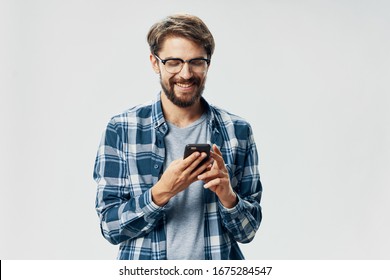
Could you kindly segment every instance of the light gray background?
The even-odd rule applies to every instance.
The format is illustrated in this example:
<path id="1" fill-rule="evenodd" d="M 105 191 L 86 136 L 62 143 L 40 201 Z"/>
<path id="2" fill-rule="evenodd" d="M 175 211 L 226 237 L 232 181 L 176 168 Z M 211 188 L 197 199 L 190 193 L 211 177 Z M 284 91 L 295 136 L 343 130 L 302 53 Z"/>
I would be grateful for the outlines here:
<path id="1" fill-rule="evenodd" d="M 242 116 L 252 123 L 261 158 L 260 166 L 264 190 L 262 203 L 264 218 L 261 228 L 253 242 L 241 247 L 248 259 L 390 259 L 390 147 L 389 53 L 390 1 L 351 0 L 317 1 L 203 1 L 110 1 L 106 0 L 30 1 L 0 1 L 0 59 L 1 125 L 0 208 L 1 214 L 0 259 L 114 259 L 118 249 L 104 240 L 100 233 L 97 216 L 94 209 L 95 184 L 92 178 L 93 165 L 101 135 L 110 117 L 130 107 L 154 98 L 159 88 L 158 78 L 150 67 L 146 33 L 153 23 L 171 13 L 184 12 L 196 14 L 207 23 L 216 38 L 216 48 L 204 96 L 211 102 Z"/>

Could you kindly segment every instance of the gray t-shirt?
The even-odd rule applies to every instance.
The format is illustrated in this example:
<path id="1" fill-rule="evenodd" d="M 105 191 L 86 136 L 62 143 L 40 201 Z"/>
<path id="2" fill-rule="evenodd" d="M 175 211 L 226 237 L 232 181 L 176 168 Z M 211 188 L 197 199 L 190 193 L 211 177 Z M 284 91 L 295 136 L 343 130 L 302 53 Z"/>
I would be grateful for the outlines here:
<path id="1" fill-rule="evenodd" d="M 184 259 L 192 259 L 199 260 L 204 259 L 204 212 L 203 185 L 203 181 L 196 181 L 185 190 L 179 193 L 169 201 L 166 206 L 167 218 L 167 259 L 175 260 Z M 207 143 L 207 131 L 206 114 L 203 114 L 201 118 L 184 128 L 180 128 L 168 122 L 169 131 L 165 138 L 166 153 L 166 159 L 164 165 L 165 170 L 172 161 L 183 157 L 184 151 L 186 144 L 199 143 Z"/>

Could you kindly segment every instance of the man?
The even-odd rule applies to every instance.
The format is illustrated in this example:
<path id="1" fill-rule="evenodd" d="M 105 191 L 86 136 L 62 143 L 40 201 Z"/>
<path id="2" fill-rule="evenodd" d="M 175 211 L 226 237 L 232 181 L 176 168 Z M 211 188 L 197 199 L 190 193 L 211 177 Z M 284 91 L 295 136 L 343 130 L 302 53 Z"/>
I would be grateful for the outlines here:
<path id="1" fill-rule="evenodd" d="M 103 136 L 95 162 L 94 177 L 98 185 L 97 189 L 96 208 L 100 218 L 102 234 L 109 242 L 120 245 L 118 259 L 244 259 L 237 242 L 247 243 L 253 239 L 262 219 L 260 201 L 262 189 L 258 168 L 258 157 L 250 125 L 242 119 L 207 103 L 202 95 L 214 47 L 214 39 L 207 27 L 199 18 L 189 15 L 173 15 L 152 26 L 147 37 L 151 52 L 150 59 L 154 71 L 159 74 L 162 90 L 153 102 L 135 107 L 111 119 Z M 210 159 L 198 166 L 207 154 L 196 152 L 183 159 L 184 146 L 191 143 L 209 143 L 212 147 Z"/>

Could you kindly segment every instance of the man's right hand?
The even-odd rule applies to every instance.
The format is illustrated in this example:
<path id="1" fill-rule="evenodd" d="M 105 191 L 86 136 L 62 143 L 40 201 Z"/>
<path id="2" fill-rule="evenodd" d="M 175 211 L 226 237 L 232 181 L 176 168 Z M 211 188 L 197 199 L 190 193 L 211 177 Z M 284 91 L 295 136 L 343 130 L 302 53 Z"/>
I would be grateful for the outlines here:
<path id="1" fill-rule="evenodd" d="M 165 205 L 171 198 L 188 187 L 189 185 L 198 180 L 196 177 L 208 169 L 210 169 L 213 160 L 211 159 L 202 165 L 197 168 L 200 163 L 207 155 L 204 153 L 195 152 L 186 158 L 174 160 L 168 167 L 165 171 L 160 179 L 155 186 L 151 189 L 153 202 L 159 206 Z"/>

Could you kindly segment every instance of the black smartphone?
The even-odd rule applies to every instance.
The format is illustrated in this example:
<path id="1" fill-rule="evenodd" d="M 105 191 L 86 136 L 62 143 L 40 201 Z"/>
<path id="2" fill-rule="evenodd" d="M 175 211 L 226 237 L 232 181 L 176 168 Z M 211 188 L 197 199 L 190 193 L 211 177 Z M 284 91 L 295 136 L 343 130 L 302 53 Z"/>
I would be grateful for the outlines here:
<path id="1" fill-rule="evenodd" d="M 207 157 L 203 159 L 201 163 L 198 166 L 198 167 L 205 163 L 205 162 L 209 160 L 211 147 L 209 144 L 188 144 L 185 146 L 184 157 L 185 158 L 187 157 L 196 151 L 201 153 L 204 152 L 207 154 Z"/>

